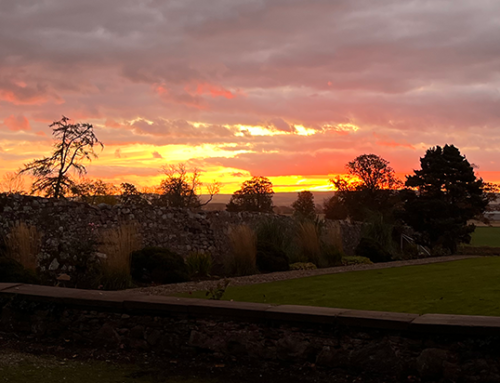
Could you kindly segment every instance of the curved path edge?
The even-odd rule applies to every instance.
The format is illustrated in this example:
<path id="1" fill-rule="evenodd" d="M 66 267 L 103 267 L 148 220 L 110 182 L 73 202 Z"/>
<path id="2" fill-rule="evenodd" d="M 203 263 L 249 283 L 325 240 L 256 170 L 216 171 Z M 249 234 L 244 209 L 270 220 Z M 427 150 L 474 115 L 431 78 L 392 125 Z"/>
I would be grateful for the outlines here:
<path id="1" fill-rule="evenodd" d="M 398 267 L 447 262 L 475 258 L 481 258 L 481 256 L 457 255 L 449 256 L 433 257 L 409 260 L 394 261 L 382 263 L 342 266 L 309 270 L 299 270 L 261 274 L 238 277 L 227 278 L 230 282 L 230 286 L 239 286 L 273 282 L 321 275 L 343 273 L 355 271 L 384 269 Z M 202 291 L 215 286 L 220 280 L 209 280 L 211 281 L 188 282 L 131 289 L 126 291 L 137 293 L 141 293 L 147 295 L 172 295 L 196 291 Z"/>

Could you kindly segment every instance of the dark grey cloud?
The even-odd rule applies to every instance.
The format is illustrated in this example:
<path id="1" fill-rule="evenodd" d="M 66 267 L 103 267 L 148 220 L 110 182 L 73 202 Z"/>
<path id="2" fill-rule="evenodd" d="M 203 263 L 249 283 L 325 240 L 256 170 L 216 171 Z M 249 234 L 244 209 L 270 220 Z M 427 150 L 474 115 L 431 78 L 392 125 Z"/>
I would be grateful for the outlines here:
<path id="1" fill-rule="evenodd" d="M 324 160 L 322 152 L 329 150 L 344 159 L 359 151 L 378 149 L 385 156 L 410 166 L 422 147 L 449 142 L 464 145 L 487 172 L 500 163 L 498 144 L 500 137 L 500 47 L 498 43 L 500 3 L 489 0 L 424 1 L 372 0 L 212 0 L 161 1 L 157 0 L 20 0 L 0 2 L 0 122 L 12 115 L 26 117 L 33 131 L 47 130 L 47 124 L 63 114 L 77 120 L 92 120 L 99 128 L 109 121 L 109 126 L 101 131 L 103 141 L 115 145 L 132 143 L 200 145 L 204 143 L 252 150 L 235 162 L 244 169 L 261 166 L 258 156 L 264 156 L 289 174 L 297 170 L 291 162 L 303 155 L 307 164 Z M 238 135 L 234 125 L 262 125 L 281 135 L 260 137 Z M 354 124 L 360 128 L 355 134 L 342 135 L 323 129 L 337 124 Z M 307 137 L 297 135 L 295 127 L 300 125 L 316 130 L 318 134 Z M 284 153 L 283 162 L 277 157 L 272 151 Z"/>

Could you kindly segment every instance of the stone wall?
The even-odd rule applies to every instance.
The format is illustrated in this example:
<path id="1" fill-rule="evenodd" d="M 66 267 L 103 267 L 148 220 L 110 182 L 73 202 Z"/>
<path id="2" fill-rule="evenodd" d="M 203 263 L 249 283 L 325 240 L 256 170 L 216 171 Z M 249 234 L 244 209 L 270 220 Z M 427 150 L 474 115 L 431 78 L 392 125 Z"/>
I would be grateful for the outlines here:
<path id="1" fill-rule="evenodd" d="M 147 205 L 112 205 L 101 204 L 97 206 L 66 200 L 59 200 L 17 195 L 0 195 L 0 235 L 7 236 L 15 224 L 21 222 L 36 227 L 41 236 L 39 259 L 41 272 L 62 273 L 72 274 L 81 254 L 89 254 L 117 233 L 112 230 L 125 226 L 131 229 L 139 248 L 147 246 L 157 246 L 166 247 L 184 256 L 193 251 L 210 252 L 217 262 L 230 252 L 227 234 L 236 225 L 247 224 L 255 227 L 260 220 L 270 218 L 277 219 L 288 225 L 294 225 L 293 220 L 287 216 L 243 212 L 239 213 L 231 213 L 224 211 L 208 211 L 192 212 L 188 210 Z M 344 251 L 351 255 L 359 238 L 359 227 L 344 222 L 341 226 Z"/>
<path id="2" fill-rule="evenodd" d="M 356 372 L 362 371 L 381 376 L 396 377 L 396 381 L 483 382 L 500 382 L 500 318 L 467 316 L 402 314 L 300 306 L 273 306 L 262 304 L 141 296 L 128 292 L 105 292 L 10 284 L 0 284 L 0 332 L 21 339 L 56 344 L 133 351 L 143 353 L 152 352 L 169 360 L 177 358 L 190 358 L 201 353 L 237 360 L 239 364 L 272 361 L 283 366 L 308 364 L 324 370 Z"/>

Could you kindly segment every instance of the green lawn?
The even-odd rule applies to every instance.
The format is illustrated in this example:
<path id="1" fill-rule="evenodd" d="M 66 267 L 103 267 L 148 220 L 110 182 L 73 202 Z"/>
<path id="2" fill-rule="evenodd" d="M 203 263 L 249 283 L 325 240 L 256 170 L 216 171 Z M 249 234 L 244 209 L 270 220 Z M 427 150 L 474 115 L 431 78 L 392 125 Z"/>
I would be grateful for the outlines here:
<path id="1" fill-rule="evenodd" d="M 500 316 L 500 257 L 485 257 L 444 263 L 376 270 L 358 271 L 246 286 L 228 287 L 223 299 L 228 300 L 278 304 L 289 304 L 370 310 L 416 313 L 435 313 Z M 204 292 L 195 292 L 191 297 L 204 298 Z"/>
<path id="2" fill-rule="evenodd" d="M 483 246 L 496 247 L 500 247 L 500 227 L 476 227 L 475 231 L 472 235 L 472 239 L 471 244 L 473 246 Z"/>

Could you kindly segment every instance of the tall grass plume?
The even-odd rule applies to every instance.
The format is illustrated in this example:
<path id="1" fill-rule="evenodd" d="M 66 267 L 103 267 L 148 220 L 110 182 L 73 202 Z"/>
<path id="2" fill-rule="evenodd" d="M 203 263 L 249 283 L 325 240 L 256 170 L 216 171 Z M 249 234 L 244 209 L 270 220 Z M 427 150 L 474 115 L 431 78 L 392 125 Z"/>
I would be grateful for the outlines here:
<path id="1" fill-rule="evenodd" d="M 8 235 L 5 236 L 4 240 L 6 248 L 6 255 L 21 264 L 27 270 L 35 271 L 38 266 L 38 255 L 41 249 L 41 235 L 35 226 L 28 225 L 24 222 L 17 222 L 12 228 Z"/>
<path id="2" fill-rule="evenodd" d="M 226 258 L 225 263 L 226 271 L 234 275 L 248 275 L 256 272 L 256 236 L 252 229 L 245 225 L 240 225 L 232 228 L 228 235 L 232 253 Z"/>
<path id="3" fill-rule="evenodd" d="M 314 263 L 314 264 L 318 265 L 320 260 L 321 252 L 321 245 L 318 227 L 312 222 L 308 221 L 304 221 L 298 226 L 297 241 L 298 247 L 302 257 L 305 261 Z"/>
<path id="4" fill-rule="evenodd" d="M 111 272 L 130 274 L 130 270 L 131 260 L 130 256 L 132 252 L 141 249 L 141 239 L 134 224 L 128 223 L 117 227 L 104 230 L 99 233 L 99 240 L 98 251 L 107 255 L 103 263 L 103 267 L 106 271 Z"/>

